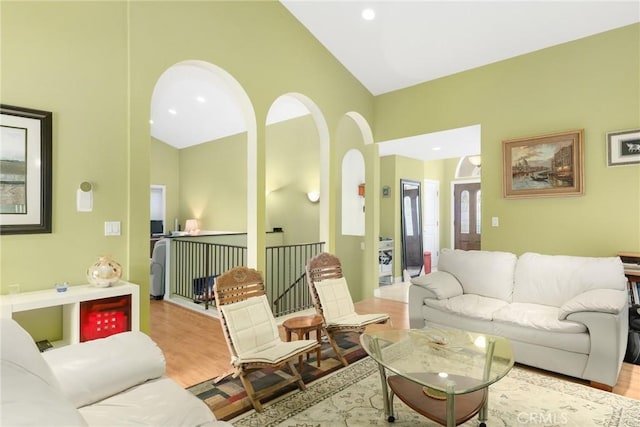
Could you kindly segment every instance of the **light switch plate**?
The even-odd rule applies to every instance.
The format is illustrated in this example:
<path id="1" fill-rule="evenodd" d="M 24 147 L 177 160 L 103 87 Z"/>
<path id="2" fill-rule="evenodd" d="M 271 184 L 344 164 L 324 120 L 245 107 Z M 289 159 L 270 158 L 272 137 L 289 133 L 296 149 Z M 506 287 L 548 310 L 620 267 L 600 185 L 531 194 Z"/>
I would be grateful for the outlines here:
<path id="1" fill-rule="evenodd" d="M 492 227 L 498 227 L 499 225 L 499 218 L 497 217 L 492 217 L 491 222 Z"/>
<path id="2" fill-rule="evenodd" d="M 120 221 L 108 221 L 104 223 L 105 229 L 105 236 L 120 236 L 121 232 L 120 231 Z"/>

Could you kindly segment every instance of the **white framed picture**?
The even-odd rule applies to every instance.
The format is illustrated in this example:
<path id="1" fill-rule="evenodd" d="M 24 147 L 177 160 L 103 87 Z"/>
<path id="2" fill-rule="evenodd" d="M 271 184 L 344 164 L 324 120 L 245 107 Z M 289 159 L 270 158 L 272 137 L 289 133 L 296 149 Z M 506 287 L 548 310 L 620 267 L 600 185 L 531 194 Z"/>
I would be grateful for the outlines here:
<path id="1" fill-rule="evenodd" d="M 612 166 L 636 164 L 640 163 L 640 129 L 635 129 L 633 130 L 617 131 L 607 133 L 607 161 L 608 166 Z"/>

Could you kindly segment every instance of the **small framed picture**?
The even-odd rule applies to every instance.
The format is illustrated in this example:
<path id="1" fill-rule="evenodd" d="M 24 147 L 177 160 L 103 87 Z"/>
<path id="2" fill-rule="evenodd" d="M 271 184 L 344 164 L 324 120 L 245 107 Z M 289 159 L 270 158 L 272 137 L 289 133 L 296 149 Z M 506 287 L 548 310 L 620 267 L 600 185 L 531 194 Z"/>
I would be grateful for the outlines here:
<path id="1" fill-rule="evenodd" d="M 608 166 L 612 166 L 636 164 L 640 163 L 640 129 L 633 129 L 635 130 L 617 131 L 607 133 L 607 156 Z"/>

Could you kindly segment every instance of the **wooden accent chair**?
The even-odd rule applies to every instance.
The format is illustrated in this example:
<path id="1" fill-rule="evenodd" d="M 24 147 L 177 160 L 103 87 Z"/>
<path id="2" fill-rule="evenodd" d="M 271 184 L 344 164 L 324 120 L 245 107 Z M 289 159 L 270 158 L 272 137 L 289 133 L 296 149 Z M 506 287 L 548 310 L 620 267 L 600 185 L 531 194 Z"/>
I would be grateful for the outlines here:
<path id="1" fill-rule="evenodd" d="M 292 362 L 304 354 L 316 350 L 320 345 L 317 340 L 300 340 L 289 342 L 281 341 L 277 325 L 265 293 L 265 288 L 261 274 L 257 270 L 244 267 L 235 267 L 218 277 L 214 289 L 217 306 L 220 311 L 222 329 L 232 357 L 231 362 L 235 370 L 235 375 L 239 375 L 242 383 L 255 410 L 261 412 L 263 407 L 259 400 L 271 394 L 275 390 L 295 382 L 300 390 L 305 390 L 305 386 L 300 375 Z M 279 368 L 287 364 L 292 374 L 291 378 L 279 382 L 257 393 L 247 376 L 250 372 L 267 367 Z"/>
<path id="2" fill-rule="evenodd" d="M 335 256 L 326 252 L 320 254 L 313 258 L 307 263 L 306 270 L 307 279 L 313 303 L 317 313 L 323 317 L 323 329 L 332 347 L 344 366 L 348 365 L 335 340 L 334 335 L 346 332 L 353 332 L 362 333 L 366 326 L 373 324 L 388 323 L 391 317 L 387 314 L 356 314 L 353 302 L 346 280 L 343 275 L 340 260 Z"/>

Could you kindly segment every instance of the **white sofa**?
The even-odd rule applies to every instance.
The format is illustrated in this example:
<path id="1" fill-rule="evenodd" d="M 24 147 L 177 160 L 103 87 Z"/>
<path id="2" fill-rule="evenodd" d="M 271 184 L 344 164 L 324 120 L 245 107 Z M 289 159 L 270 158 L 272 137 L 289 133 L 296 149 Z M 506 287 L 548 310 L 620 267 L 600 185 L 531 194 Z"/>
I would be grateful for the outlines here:
<path id="1" fill-rule="evenodd" d="M 409 314 L 411 328 L 454 328 L 507 337 L 511 342 L 516 362 L 591 381 L 595 387 L 610 389 L 616 384 L 626 349 L 628 325 L 628 303 L 626 281 L 621 260 L 616 257 L 596 257 L 556 256 L 526 253 L 518 257 L 508 252 L 468 251 L 443 249 L 439 257 L 437 272 L 413 278 L 409 291 Z"/>
<path id="2" fill-rule="evenodd" d="M 54 349 L 40 353 L 31 336 L 12 319 L 0 319 L 1 348 L 0 384 L 1 390 L 0 423 L 3 427 L 20 426 L 109 426 L 137 425 L 160 426 L 230 426 L 231 424 L 216 420 L 210 409 L 199 399 L 164 375 L 165 371 L 165 360 L 162 352 L 148 336 L 140 332 L 128 332 L 101 339 Z"/>

